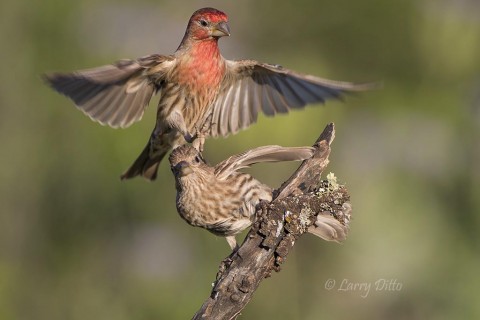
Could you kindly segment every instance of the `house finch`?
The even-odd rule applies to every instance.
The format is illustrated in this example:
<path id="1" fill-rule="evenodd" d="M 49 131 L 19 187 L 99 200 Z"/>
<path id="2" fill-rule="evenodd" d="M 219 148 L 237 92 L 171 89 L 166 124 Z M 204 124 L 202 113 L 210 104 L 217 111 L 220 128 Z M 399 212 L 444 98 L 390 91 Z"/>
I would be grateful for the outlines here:
<path id="1" fill-rule="evenodd" d="M 207 164 L 197 149 L 188 145 L 183 145 L 173 150 L 169 158 L 172 171 L 175 177 L 177 193 L 176 200 L 177 211 L 184 220 L 191 225 L 204 228 L 216 235 L 225 237 L 233 251 L 238 247 L 234 236 L 250 226 L 256 210 L 256 205 L 261 201 L 271 202 L 272 198 L 272 189 L 246 173 L 239 172 L 238 170 L 259 162 L 294 161 L 310 158 L 313 154 L 315 148 L 305 147 L 291 147 L 269 146 L 259 147 L 231 157 L 212 167 Z M 309 229 L 310 232 L 328 241 L 343 241 L 346 236 L 347 228 L 330 215 L 320 213 L 314 226 Z"/>
<path id="2" fill-rule="evenodd" d="M 293 108 L 303 108 L 306 104 L 322 102 L 330 98 L 340 98 L 344 92 L 366 90 L 372 86 L 365 84 L 355 84 L 333 81 L 296 73 L 278 66 L 262 63 L 252 60 L 227 60 L 222 57 L 217 44 L 219 38 L 230 35 L 226 14 L 213 8 L 204 8 L 194 12 L 189 21 L 182 41 L 173 55 L 152 54 L 135 60 L 121 60 L 111 65 L 68 73 L 54 73 L 45 75 L 46 82 L 54 89 L 72 99 L 78 108 L 95 121 L 116 128 L 125 128 L 140 120 L 153 94 L 157 93 L 160 97 L 157 112 L 156 125 L 145 148 L 133 164 L 120 178 L 126 179 L 141 175 L 153 181 L 156 177 L 159 163 L 169 150 L 197 138 L 196 129 L 203 125 L 209 115 L 210 129 L 206 136 L 225 136 L 245 128 L 256 121 L 259 111 L 271 116 L 277 113 L 286 113 Z M 201 150 L 205 136 L 197 141 Z"/>

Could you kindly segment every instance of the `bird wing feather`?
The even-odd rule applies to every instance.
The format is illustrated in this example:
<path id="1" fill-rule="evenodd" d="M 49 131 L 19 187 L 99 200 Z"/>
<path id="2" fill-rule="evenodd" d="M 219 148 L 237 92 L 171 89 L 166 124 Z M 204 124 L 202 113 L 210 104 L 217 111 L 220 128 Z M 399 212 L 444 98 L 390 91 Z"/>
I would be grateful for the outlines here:
<path id="1" fill-rule="evenodd" d="M 293 161 L 301 161 L 309 158 L 314 154 L 315 149 L 311 147 L 285 147 L 273 145 L 254 148 L 230 157 L 215 166 L 215 174 L 219 179 L 223 179 L 229 176 L 234 172 L 243 168 L 245 168 L 257 163 L 268 162 Z"/>
<path id="2" fill-rule="evenodd" d="M 55 90 L 73 100 L 77 107 L 93 120 L 105 125 L 115 128 L 125 128 L 138 121 L 142 118 L 144 111 L 155 91 L 159 89 L 155 83 L 162 74 L 162 69 L 166 69 L 171 65 L 172 57 L 159 55 L 152 55 L 134 60 L 121 60 L 113 64 L 69 73 L 52 73 L 44 76 L 45 81 Z M 152 79 L 150 69 L 156 69 L 156 79 Z"/>
<path id="3" fill-rule="evenodd" d="M 311 103 L 323 103 L 330 98 L 342 99 L 343 95 L 348 92 L 362 91 L 374 88 L 378 85 L 372 83 L 362 84 L 355 84 L 347 82 L 340 82 L 302 74 L 274 65 L 267 64 L 252 60 L 240 60 L 234 61 L 226 60 L 226 73 L 218 95 L 213 104 L 210 111 L 212 115 L 210 132 L 211 136 L 225 136 L 245 128 L 255 122 L 260 111 L 269 116 L 273 116 L 278 113 L 287 113 L 292 109 L 300 109 Z"/>
<path id="4" fill-rule="evenodd" d="M 317 216 L 314 225 L 310 226 L 308 230 L 311 233 L 327 241 L 343 242 L 346 238 L 349 230 L 348 224 L 343 224 L 331 215 L 330 212 L 320 212 Z"/>

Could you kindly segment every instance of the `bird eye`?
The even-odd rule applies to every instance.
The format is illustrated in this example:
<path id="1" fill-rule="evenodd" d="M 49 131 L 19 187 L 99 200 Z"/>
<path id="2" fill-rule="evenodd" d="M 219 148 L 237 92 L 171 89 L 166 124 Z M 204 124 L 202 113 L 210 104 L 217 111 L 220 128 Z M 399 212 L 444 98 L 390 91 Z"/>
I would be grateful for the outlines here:
<path id="1" fill-rule="evenodd" d="M 198 156 L 196 156 L 194 160 L 195 160 L 196 163 L 200 163 L 201 161 L 200 157 Z"/>
<path id="2" fill-rule="evenodd" d="M 200 25 L 204 27 L 206 27 L 208 25 L 207 21 L 202 19 L 202 20 L 199 21 Z"/>

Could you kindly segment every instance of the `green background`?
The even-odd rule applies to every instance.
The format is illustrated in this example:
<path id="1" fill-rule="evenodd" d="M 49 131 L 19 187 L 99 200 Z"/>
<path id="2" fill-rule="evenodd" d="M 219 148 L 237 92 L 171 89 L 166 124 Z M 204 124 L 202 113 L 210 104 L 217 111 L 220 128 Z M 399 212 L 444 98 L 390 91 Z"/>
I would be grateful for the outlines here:
<path id="1" fill-rule="evenodd" d="M 119 177 L 143 148 L 154 124 L 155 98 L 142 121 L 125 130 L 114 130 L 90 121 L 68 100 L 45 86 L 38 75 L 50 71 L 68 71 L 107 64 L 121 58 L 133 58 L 156 52 L 167 54 L 176 50 L 192 11 L 210 5 L 229 13 L 232 36 L 220 40 L 223 55 L 230 59 L 250 58 L 333 79 L 359 82 L 382 80 L 384 89 L 348 97 L 345 103 L 330 101 L 325 107 L 317 106 L 275 118 L 260 117 L 259 123 L 233 137 L 207 141 L 205 156 L 212 164 L 255 145 L 275 144 L 294 146 L 311 145 L 328 122 L 335 122 L 337 130 L 329 167 L 350 190 L 354 210 L 349 239 L 342 245 L 327 243 L 309 235 L 301 239 L 279 273 L 263 282 L 241 319 L 470 319 L 480 318 L 479 290 L 480 136 L 480 3 L 473 0 L 394 0 L 200 1 L 66 1 L 62 0 L 26 1 L 5 0 L 0 3 L 0 151 L 0 319 L 189 319 L 209 294 L 219 263 L 229 252 L 226 242 L 203 230 L 190 227 L 176 214 L 174 182 L 167 163 L 160 165 L 159 178 L 154 184 L 141 179 L 120 182 Z M 250 171 L 260 180 L 277 187 L 295 168 L 296 164 L 261 165 Z M 340 291 L 341 282 L 372 285 L 369 293 L 359 289 Z M 396 281 L 397 287 L 375 288 L 376 281 Z M 336 281 L 333 290 L 324 289 L 329 278 Z"/>

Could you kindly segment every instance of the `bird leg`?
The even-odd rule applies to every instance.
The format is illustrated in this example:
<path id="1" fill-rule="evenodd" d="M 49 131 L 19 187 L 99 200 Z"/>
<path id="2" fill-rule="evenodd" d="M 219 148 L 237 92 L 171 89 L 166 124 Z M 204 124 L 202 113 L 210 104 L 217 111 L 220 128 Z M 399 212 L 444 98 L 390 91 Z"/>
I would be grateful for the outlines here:
<path id="1" fill-rule="evenodd" d="M 193 142 L 193 147 L 201 153 L 202 153 L 204 148 L 205 139 L 208 135 L 208 133 L 214 124 L 212 121 L 213 112 L 211 112 L 207 117 L 203 123 L 202 127 L 196 126 L 195 127 L 195 132 L 196 130 L 195 139 Z"/>
<path id="2" fill-rule="evenodd" d="M 227 236 L 226 239 L 233 252 L 235 252 L 237 251 L 239 247 L 236 241 L 236 240 L 235 236 Z"/>

